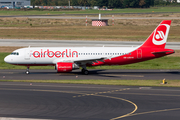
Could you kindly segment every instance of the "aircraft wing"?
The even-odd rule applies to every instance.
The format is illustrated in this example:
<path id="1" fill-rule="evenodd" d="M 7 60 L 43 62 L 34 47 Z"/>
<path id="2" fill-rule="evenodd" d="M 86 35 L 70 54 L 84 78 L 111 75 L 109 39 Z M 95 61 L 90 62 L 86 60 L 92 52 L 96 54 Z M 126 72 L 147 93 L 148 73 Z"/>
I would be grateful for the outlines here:
<path id="1" fill-rule="evenodd" d="M 86 63 L 93 64 L 93 62 L 98 63 L 98 61 L 103 62 L 104 62 L 105 58 L 106 60 L 107 58 L 100 57 L 102 58 L 90 58 L 86 59 L 88 58 L 82 59 L 80 59 L 74 60 L 74 63 L 83 64 L 81 63 L 85 63 L 88 64 Z"/>
<path id="2" fill-rule="evenodd" d="M 111 57 L 107 58 L 109 57 L 96 57 L 92 58 L 71 58 L 57 59 L 52 62 L 55 64 L 58 62 L 71 62 L 79 64 L 88 64 L 86 63 L 90 64 L 93 64 L 94 62 L 97 63 L 99 62 L 97 61 L 104 62 L 105 59 L 111 59 Z"/>

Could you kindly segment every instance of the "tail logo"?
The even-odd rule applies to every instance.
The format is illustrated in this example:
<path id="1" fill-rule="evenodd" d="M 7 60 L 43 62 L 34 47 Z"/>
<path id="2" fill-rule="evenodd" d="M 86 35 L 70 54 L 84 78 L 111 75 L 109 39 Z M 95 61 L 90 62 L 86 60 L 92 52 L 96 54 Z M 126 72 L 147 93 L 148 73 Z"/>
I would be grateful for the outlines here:
<path id="1" fill-rule="evenodd" d="M 165 36 L 163 31 L 157 31 L 158 34 L 155 35 L 155 39 L 158 41 L 160 41 L 164 39 L 164 35 Z"/>
<path id="2" fill-rule="evenodd" d="M 170 26 L 166 24 L 160 24 L 162 25 L 158 26 L 156 30 L 154 31 L 153 42 L 155 45 L 161 45 L 166 43 L 168 33 Z"/>

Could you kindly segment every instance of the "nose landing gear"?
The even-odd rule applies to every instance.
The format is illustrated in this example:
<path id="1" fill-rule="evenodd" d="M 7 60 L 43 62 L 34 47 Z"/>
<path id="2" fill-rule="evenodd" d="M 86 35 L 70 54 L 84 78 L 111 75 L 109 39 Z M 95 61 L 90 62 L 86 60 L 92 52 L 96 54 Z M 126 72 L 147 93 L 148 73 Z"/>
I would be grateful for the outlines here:
<path id="1" fill-rule="evenodd" d="M 27 66 L 27 69 L 25 73 L 28 75 L 30 73 L 29 70 L 29 66 Z"/>

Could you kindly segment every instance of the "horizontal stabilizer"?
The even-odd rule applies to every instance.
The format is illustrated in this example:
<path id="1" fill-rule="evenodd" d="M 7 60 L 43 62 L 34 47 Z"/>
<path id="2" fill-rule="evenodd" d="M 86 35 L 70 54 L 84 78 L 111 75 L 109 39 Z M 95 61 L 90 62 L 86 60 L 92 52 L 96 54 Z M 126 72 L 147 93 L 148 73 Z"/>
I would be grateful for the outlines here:
<path id="1" fill-rule="evenodd" d="M 152 52 L 152 54 L 162 54 L 170 52 L 173 52 L 174 54 L 174 51 L 160 51 L 156 52 Z"/>

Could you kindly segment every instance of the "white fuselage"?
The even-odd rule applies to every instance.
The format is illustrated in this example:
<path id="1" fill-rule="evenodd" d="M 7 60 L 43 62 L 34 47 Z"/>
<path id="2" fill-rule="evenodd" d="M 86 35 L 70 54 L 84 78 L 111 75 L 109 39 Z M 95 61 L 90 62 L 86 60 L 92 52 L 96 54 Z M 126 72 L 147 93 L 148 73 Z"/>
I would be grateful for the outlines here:
<path id="1" fill-rule="evenodd" d="M 13 53 L 18 53 L 18 55 L 14 54 L 8 55 L 5 59 L 6 62 L 12 64 L 27 65 L 25 64 L 34 65 L 32 64 L 37 65 L 35 64 L 42 65 L 52 65 L 57 63 L 58 62 L 72 62 L 80 60 L 84 60 L 101 58 L 105 58 L 109 59 L 113 58 L 127 54 L 129 54 L 136 49 L 138 48 L 136 47 L 60 47 L 62 48 L 54 47 L 31 47 L 27 48 L 23 48 L 13 51 Z"/>

